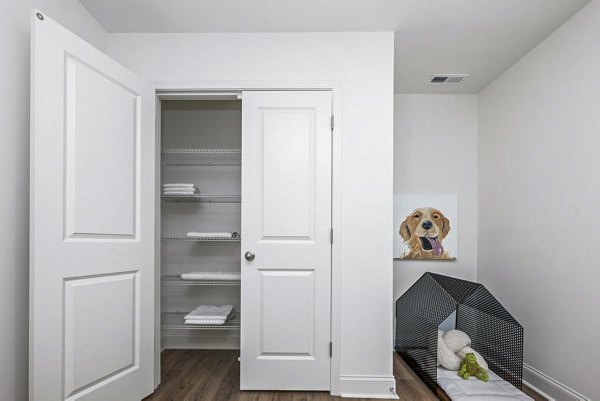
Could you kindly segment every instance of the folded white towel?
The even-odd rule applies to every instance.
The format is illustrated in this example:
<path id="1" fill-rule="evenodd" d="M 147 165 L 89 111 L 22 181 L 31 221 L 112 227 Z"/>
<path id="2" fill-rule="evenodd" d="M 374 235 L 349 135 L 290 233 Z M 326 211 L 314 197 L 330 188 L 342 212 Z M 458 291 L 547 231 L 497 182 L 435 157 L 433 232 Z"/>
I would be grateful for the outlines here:
<path id="1" fill-rule="evenodd" d="M 199 193 L 199 189 L 193 184 L 163 184 L 163 195 L 191 195 L 197 193 Z"/>
<path id="2" fill-rule="evenodd" d="M 197 192 L 198 190 L 198 188 L 177 187 L 172 187 L 170 188 L 164 188 L 163 191 L 164 193 L 175 192 Z"/>
<path id="3" fill-rule="evenodd" d="M 190 319 L 192 320 L 187 320 L 186 319 L 185 324 L 195 324 L 216 325 L 222 325 L 227 321 L 223 319 L 218 320 L 212 319 Z"/>
<path id="4" fill-rule="evenodd" d="M 196 189 L 180 188 L 182 189 L 169 189 L 163 190 L 163 195 L 169 196 L 170 195 L 191 195 L 198 194 L 200 190 Z"/>
<path id="5" fill-rule="evenodd" d="M 163 194 L 163 195 L 168 196 L 183 196 L 187 195 L 189 196 L 197 194 L 197 192 L 191 191 L 165 191 Z"/>
<path id="6" fill-rule="evenodd" d="M 191 183 L 170 183 L 166 184 L 163 184 L 163 188 L 173 188 L 171 187 L 180 188 L 194 188 L 195 186 L 195 184 Z"/>
<path id="7" fill-rule="evenodd" d="M 195 238 L 232 238 L 234 237 L 234 233 L 230 232 L 188 232 L 186 237 Z"/>
<path id="8" fill-rule="evenodd" d="M 236 280 L 241 280 L 241 274 L 233 272 L 234 273 L 222 272 L 190 272 L 181 274 L 181 280 L 213 280 L 217 281 Z"/>
<path id="9" fill-rule="evenodd" d="M 220 306 L 208 305 L 199 305 L 198 307 L 184 317 L 187 320 L 226 320 L 231 313 L 233 309 L 233 305 L 224 305 Z"/>

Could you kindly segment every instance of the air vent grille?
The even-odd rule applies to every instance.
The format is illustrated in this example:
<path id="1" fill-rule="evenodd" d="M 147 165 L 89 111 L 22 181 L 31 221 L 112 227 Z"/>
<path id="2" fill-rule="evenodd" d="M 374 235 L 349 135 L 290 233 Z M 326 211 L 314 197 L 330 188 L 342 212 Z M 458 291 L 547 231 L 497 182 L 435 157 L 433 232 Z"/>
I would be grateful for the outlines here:
<path id="1" fill-rule="evenodd" d="M 430 84 L 459 84 L 463 82 L 470 74 L 433 74 L 430 80 Z"/>
<path id="2" fill-rule="evenodd" d="M 435 76 L 431 79 L 431 83 L 443 83 L 449 78 L 446 76 Z"/>

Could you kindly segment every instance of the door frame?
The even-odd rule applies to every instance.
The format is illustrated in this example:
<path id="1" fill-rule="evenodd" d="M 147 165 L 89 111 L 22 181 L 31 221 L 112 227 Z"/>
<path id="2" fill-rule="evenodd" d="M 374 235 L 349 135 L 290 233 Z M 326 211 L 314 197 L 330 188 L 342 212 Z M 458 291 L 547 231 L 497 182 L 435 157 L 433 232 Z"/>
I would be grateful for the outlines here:
<path id="1" fill-rule="evenodd" d="M 330 340 L 332 344 L 332 353 L 330 369 L 330 395 L 340 396 L 341 347 L 342 283 L 342 197 L 342 137 L 343 133 L 342 98 L 342 81 L 309 81 L 196 81 L 190 82 L 168 81 L 148 81 L 150 85 L 154 87 L 156 93 L 157 121 L 156 139 L 157 143 L 157 157 L 160 157 L 160 100 L 170 92 L 187 93 L 191 94 L 223 91 L 234 92 L 246 90 L 283 91 L 303 90 L 308 91 L 330 91 L 332 95 L 332 112 L 335 121 L 332 138 L 332 175 L 331 202 L 333 237 L 333 243 L 331 247 L 331 315 Z M 160 354 L 161 348 L 160 307 L 155 310 L 156 317 L 155 338 L 155 388 L 160 384 Z M 157 252 L 156 259 L 158 280 L 156 282 L 156 297 L 160 301 L 160 218 L 156 218 L 156 230 Z M 157 211 L 160 211 L 160 199 L 157 192 L 155 199 Z M 156 188 L 160 188 L 160 175 L 157 171 L 156 181 Z M 160 163 L 156 164 L 160 169 Z"/>

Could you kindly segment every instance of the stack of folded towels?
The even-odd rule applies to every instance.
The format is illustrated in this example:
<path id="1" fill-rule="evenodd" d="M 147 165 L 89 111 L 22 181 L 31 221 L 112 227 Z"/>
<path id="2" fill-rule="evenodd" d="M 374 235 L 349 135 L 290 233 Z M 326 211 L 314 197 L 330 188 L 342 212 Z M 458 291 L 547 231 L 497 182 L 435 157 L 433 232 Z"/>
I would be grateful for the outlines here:
<path id="1" fill-rule="evenodd" d="M 233 309 L 233 305 L 224 305 L 220 306 L 206 305 L 201 305 L 185 316 L 185 324 L 195 324 L 218 325 L 224 324 L 232 313 Z"/>
<path id="2" fill-rule="evenodd" d="M 189 232 L 186 234 L 188 238 L 237 238 L 239 237 L 239 233 L 235 232 Z"/>
<path id="3" fill-rule="evenodd" d="M 171 183 L 169 184 L 163 184 L 163 195 L 169 196 L 172 195 L 181 196 L 198 194 L 199 192 L 198 188 L 194 184 L 190 183 Z"/>
<path id="4" fill-rule="evenodd" d="M 207 280 L 222 281 L 241 280 L 241 274 L 234 272 L 190 272 L 181 274 L 181 280 Z"/>

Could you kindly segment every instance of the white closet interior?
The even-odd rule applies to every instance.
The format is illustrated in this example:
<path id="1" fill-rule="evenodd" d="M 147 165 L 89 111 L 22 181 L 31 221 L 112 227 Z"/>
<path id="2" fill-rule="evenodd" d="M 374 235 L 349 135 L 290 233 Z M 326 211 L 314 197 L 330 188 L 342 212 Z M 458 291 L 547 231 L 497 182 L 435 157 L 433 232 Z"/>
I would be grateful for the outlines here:
<path id="1" fill-rule="evenodd" d="M 166 195 L 161 191 L 161 348 L 199 348 L 240 349 L 240 280 L 219 281 L 207 280 L 182 280 L 180 274 L 192 272 L 240 272 L 240 241 L 239 234 L 233 238 L 190 239 L 185 235 L 189 232 L 241 232 L 241 140 L 242 108 L 241 101 L 234 96 L 214 97 L 206 96 L 201 100 L 161 100 L 161 184 L 174 183 L 194 183 L 199 191 L 193 195 Z M 222 325 L 190 325 L 184 323 L 184 316 L 201 304 L 210 305 L 234 304 L 234 314 Z"/>

